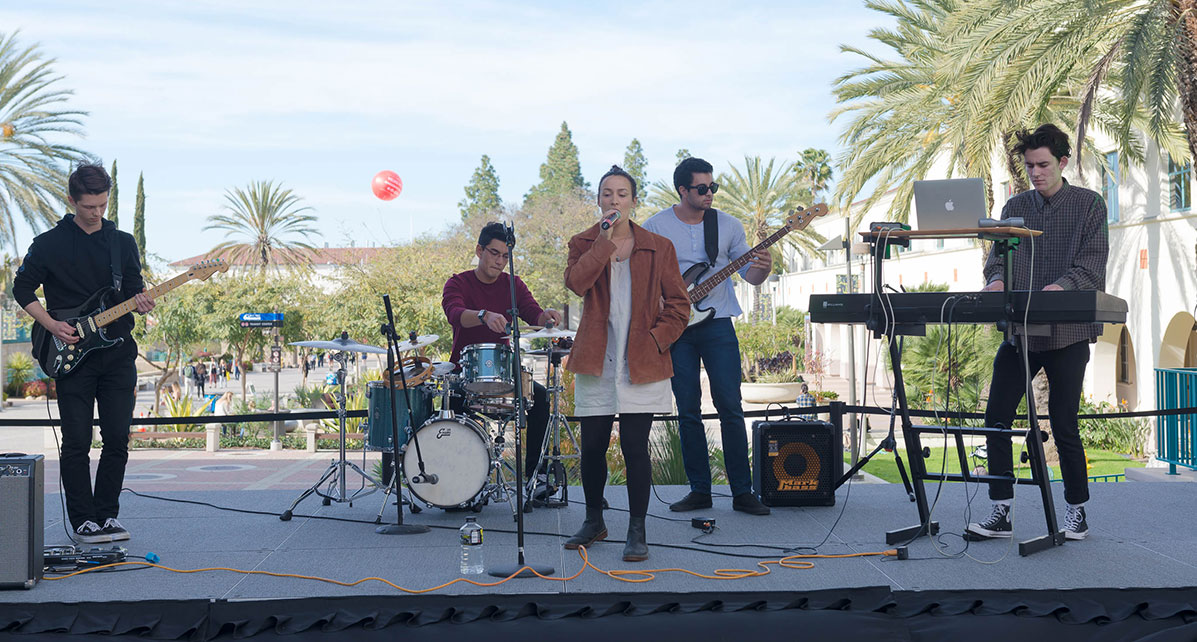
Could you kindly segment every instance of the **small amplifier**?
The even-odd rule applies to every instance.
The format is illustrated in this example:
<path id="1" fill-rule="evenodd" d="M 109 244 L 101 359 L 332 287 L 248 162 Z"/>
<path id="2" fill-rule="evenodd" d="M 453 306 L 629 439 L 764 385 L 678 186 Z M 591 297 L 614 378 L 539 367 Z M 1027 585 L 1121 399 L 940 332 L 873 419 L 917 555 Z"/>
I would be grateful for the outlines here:
<path id="1" fill-rule="evenodd" d="M 0 455 L 0 515 L 6 516 L 0 524 L 0 588 L 15 588 L 32 589 L 43 576 L 44 512 L 44 456 L 9 453 Z"/>
<path id="2" fill-rule="evenodd" d="M 835 484 L 843 474 L 842 435 L 831 423 L 820 421 L 756 421 L 753 425 L 753 485 L 761 500 L 766 506 L 831 506 L 835 504 Z"/>

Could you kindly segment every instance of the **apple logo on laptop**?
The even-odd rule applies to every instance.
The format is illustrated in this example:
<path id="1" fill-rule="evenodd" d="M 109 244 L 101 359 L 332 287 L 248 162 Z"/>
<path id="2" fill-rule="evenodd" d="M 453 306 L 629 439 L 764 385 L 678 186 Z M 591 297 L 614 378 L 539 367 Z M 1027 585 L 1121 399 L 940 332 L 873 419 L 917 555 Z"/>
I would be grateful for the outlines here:
<path id="1" fill-rule="evenodd" d="M 954 211 L 954 205 L 953 200 L 949 199 L 945 204 L 945 210 L 951 212 L 949 211 Z"/>

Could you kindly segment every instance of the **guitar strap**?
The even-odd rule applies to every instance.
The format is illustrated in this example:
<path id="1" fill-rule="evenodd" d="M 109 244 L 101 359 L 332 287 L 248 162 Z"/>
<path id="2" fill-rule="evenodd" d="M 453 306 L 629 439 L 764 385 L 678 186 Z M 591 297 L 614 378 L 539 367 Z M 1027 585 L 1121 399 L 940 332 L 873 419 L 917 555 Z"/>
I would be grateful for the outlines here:
<path id="1" fill-rule="evenodd" d="M 109 234 L 109 240 L 111 259 L 111 266 L 113 286 L 115 293 L 120 293 L 122 287 L 123 277 L 121 266 L 120 247 L 120 238 L 118 233 L 113 229 Z"/>
<path id="2" fill-rule="evenodd" d="M 712 208 L 707 208 L 704 213 L 703 219 L 705 246 L 706 252 L 711 266 L 715 265 L 718 254 L 718 220 L 717 211 Z"/>

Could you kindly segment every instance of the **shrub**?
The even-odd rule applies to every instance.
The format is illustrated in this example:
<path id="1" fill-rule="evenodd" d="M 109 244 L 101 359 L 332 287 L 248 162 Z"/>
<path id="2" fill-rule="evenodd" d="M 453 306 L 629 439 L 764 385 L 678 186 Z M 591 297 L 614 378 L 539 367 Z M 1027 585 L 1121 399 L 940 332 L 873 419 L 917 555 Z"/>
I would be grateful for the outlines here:
<path id="1" fill-rule="evenodd" d="M 23 397 L 39 397 L 46 394 L 48 387 L 43 381 L 36 380 L 34 381 L 30 381 L 23 384 L 21 389 Z"/>
<path id="2" fill-rule="evenodd" d="M 1079 430 L 1082 441 L 1087 448 L 1103 449 L 1140 458 L 1144 456 L 1146 443 L 1152 431 L 1151 421 L 1146 418 L 1126 417 L 1128 418 L 1084 419 L 1079 421 Z M 1094 404 L 1082 396 L 1079 414 L 1100 414 L 1126 412 L 1125 402 L 1116 406 L 1105 401 Z"/>

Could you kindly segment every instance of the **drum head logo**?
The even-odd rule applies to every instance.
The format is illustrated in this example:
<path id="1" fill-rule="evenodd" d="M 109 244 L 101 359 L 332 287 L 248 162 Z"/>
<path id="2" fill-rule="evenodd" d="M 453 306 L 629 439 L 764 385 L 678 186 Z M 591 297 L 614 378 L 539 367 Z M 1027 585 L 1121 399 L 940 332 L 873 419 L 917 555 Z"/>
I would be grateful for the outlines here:
<path id="1" fill-rule="evenodd" d="M 488 368 L 492 368 L 494 364 L 493 360 L 486 360 L 484 365 Z"/>
<path id="2" fill-rule="evenodd" d="M 452 433 L 452 429 L 449 427 L 443 427 L 438 429 L 436 437 L 438 440 L 446 437 L 450 437 Z"/>

